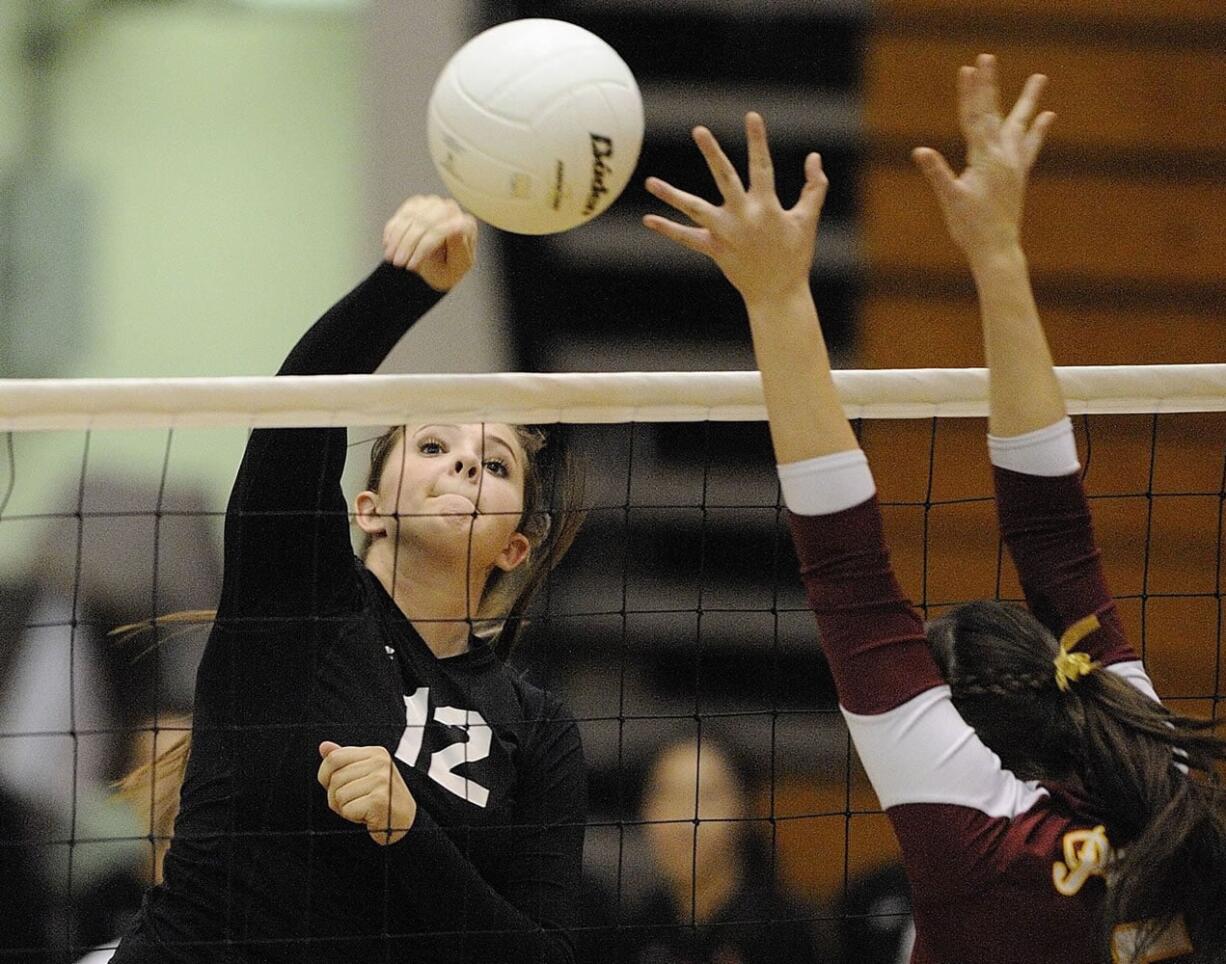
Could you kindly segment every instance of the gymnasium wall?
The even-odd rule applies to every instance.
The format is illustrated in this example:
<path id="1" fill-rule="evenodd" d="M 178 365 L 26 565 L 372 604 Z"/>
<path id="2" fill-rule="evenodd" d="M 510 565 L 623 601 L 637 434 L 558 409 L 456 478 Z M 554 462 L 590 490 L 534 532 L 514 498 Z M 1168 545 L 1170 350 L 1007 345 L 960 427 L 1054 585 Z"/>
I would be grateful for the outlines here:
<path id="1" fill-rule="evenodd" d="M 999 54 L 1005 100 L 1010 104 L 1026 75 L 1041 70 L 1052 78 L 1043 104 L 1058 113 L 1025 200 L 1024 242 L 1057 365 L 1221 362 L 1226 355 L 1226 236 L 1221 227 L 1226 185 L 1226 9 L 1210 4 L 1138 0 L 1112 5 L 1067 5 L 1057 21 L 1046 4 L 1028 1 L 892 0 L 881 5 L 865 61 L 865 115 L 869 145 L 862 183 L 867 282 L 860 323 L 860 362 L 864 367 L 965 366 L 981 364 L 973 290 L 959 254 L 945 234 L 935 202 L 907 154 L 919 142 L 941 148 L 957 163 L 961 153 L 952 91 L 956 67 L 984 49 Z M 1193 600 L 1147 600 L 1147 591 L 1176 586 L 1214 590 L 1212 566 L 1221 501 L 1205 495 L 1103 505 L 1097 525 L 1118 594 L 1136 594 L 1148 621 L 1161 623 L 1188 643 L 1145 626 L 1160 690 L 1212 692 L 1212 681 L 1193 671 L 1221 610 Z M 1086 483 L 1098 496 L 1145 488 L 1151 475 L 1157 492 L 1221 492 L 1226 419 L 1203 417 L 1117 418 L 1097 423 Z M 981 424 L 944 425 L 937 489 L 957 490 L 957 479 L 978 476 Z M 983 553 L 970 545 L 928 562 L 933 572 L 975 571 Z M 1166 606 L 1183 607 L 1183 619 L 1159 615 Z M 962 598 L 955 580 L 940 591 Z M 1139 611 L 1132 620 L 1139 642 L 1143 623 Z"/>
<path id="2" fill-rule="evenodd" d="M 23 78 L 16 39 L 19 35 L 20 10 L 16 0 L 3 0 L 0 4 L 0 58 L 0 90 L 11 92 L 20 91 Z M 7 95 L 0 98 L 0 163 L 8 163 L 15 152 L 24 134 L 19 97 Z"/>
<path id="3" fill-rule="evenodd" d="M 1031 181 L 1023 238 L 1057 365 L 1220 362 L 1226 359 L 1226 237 L 1226 6 L 1190 0 L 1128 0 L 1122 3 L 1065 2 L 1057 15 L 1045 0 L 880 0 L 868 28 L 863 65 L 864 160 L 860 182 L 863 289 L 857 326 L 856 368 L 982 366 L 974 289 L 960 253 L 947 238 L 936 203 L 908 155 L 914 145 L 936 146 L 958 170 L 963 155 L 955 108 L 955 70 L 982 51 L 998 54 L 1006 109 L 1031 71 L 1051 76 L 1042 104 L 1059 114 Z M 1087 447 L 1083 423 L 1076 423 L 1105 566 L 1132 641 L 1142 650 L 1160 693 L 1186 695 L 1175 707 L 1206 716 L 1226 690 L 1223 674 L 1223 445 L 1226 417 L 1196 416 L 1094 418 Z M 1000 568 L 993 506 L 980 498 L 991 490 L 981 420 L 946 420 L 935 429 L 925 424 L 865 426 L 864 441 L 884 500 L 905 503 L 885 510 L 895 566 L 908 593 L 933 604 L 1020 592 L 1007 560 Z M 862 778 L 848 789 L 838 773 L 815 787 L 803 779 L 776 791 L 786 814 L 831 813 L 781 826 L 781 857 L 793 880 L 822 894 L 837 894 L 844 868 L 811 860 L 812 853 L 839 853 L 844 845 L 852 875 L 895 855 L 894 839 L 877 817 L 838 814 L 876 805 Z"/>
<path id="4" fill-rule="evenodd" d="M 270 11 L 230 4 L 115 4 L 85 17 L 66 33 L 50 79 L 47 117 L 30 118 L 24 92 L 29 79 L 19 55 L 29 17 L 24 5 L 7 0 L 0 9 L 0 175 L 20 177 L 12 191 L 39 204 L 21 223 L 5 223 L 3 255 L 22 260 L 24 273 L 0 301 L 6 351 L 0 352 L 0 376 L 91 377 L 270 374 L 305 326 L 362 274 L 377 252 L 367 230 L 365 122 L 362 95 L 364 21 L 352 11 Z M 74 484 L 81 467 L 82 436 L 18 436 L 19 483 L 7 512 L 20 514 L 51 490 Z M 182 434 L 170 483 L 202 487 L 220 509 L 241 453 L 242 432 Z M 109 434 L 105 444 L 95 444 L 90 473 L 122 473 L 136 484 L 156 485 L 166 442 L 162 433 Z M 30 549 L 15 533 L 0 546 L 0 560 L 17 565 Z M 46 150 L 30 161 L 24 158 L 35 122 Z M 34 192 L 20 163 L 28 163 L 51 185 Z"/>

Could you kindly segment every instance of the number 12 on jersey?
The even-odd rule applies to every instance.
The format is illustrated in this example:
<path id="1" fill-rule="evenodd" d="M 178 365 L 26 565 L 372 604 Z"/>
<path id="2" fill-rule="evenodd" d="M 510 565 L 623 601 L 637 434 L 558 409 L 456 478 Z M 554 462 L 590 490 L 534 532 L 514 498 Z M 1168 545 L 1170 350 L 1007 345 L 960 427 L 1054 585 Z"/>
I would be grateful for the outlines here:
<path id="1" fill-rule="evenodd" d="M 450 706 L 439 706 L 434 709 L 433 719 L 444 726 L 461 730 L 466 734 L 466 740 L 451 744 L 431 754 L 427 775 L 438 784 L 462 799 L 481 808 L 488 806 L 489 790 L 477 783 L 454 772 L 457 767 L 484 759 L 489 755 L 493 732 L 479 712 Z M 395 754 L 397 758 L 416 770 L 429 717 L 429 687 L 419 687 L 412 695 L 405 697 L 406 725 Z"/>

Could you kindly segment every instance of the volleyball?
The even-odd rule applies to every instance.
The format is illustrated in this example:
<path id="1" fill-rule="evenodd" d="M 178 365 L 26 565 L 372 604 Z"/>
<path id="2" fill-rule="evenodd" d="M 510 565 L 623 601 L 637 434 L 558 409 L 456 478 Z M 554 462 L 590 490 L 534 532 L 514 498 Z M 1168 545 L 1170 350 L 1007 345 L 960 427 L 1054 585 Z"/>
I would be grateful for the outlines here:
<path id="1" fill-rule="evenodd" d="M 515 233 L 537 235 L 564 231 L 587 222 L 609 207 L 627 185 L 636 165 L 645 130 L 641 95 L 631 70 L 611 46 L 591 32 L 564 21 L 533 18 L 506 22 L 482 32 L 457 51 L 438 76 L 428 106 L 428 145 L 433 162 L 452 196 L 467 210 L 490 225 Z"/>

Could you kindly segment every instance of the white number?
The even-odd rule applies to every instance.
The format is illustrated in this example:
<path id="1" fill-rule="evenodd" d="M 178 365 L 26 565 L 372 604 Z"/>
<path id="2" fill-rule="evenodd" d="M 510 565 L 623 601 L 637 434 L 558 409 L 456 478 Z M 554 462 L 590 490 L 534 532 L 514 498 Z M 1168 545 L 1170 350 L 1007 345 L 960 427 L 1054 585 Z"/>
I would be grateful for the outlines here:
<path id="1" fill-rule="evenodd" d="M 429 687 L 420 687 L 410 696 L 404 697 L 406 721 L 406 726 L 394 756 L 414 768 L 421 748 L 428 716 L 428 707 Z"/>
<path id="2" fill-rule="evenodd" d="M 478 712 L 446 706 L 436 708 L 434 718 L 442 724 L 463 729 L 467 732 L 467 741 L 450 745 L 432 755 L 428 775 L 441 785 L 458 796 L 482 808 L 487 805 L 489 791 L 477 783 L 452 772 L 455 767 L 483 759 L 488 756 L 492 740 L 492 731 Z"/>
<path id="3" fill-rule="evenodd" d="M 448 706 L 436 707 L 433 715 L 435 720 L 445 726 L 463 729 L 468 737 L 466 741 L 452 744 L 432 754 L 427 775 L 450 792 L 475 805 L 483 808 L 487 806 L 490 791 L 474 781 L 452 772 L 460 765 L 477 762 L 488 757 L 492 742 L 492 731 L 479 712 Z M 405 697 L 406 726 L 394 756 L 414 768 L 421 750 L 428 713 L 429 687 L 420 687 L 410 696 Z"/>

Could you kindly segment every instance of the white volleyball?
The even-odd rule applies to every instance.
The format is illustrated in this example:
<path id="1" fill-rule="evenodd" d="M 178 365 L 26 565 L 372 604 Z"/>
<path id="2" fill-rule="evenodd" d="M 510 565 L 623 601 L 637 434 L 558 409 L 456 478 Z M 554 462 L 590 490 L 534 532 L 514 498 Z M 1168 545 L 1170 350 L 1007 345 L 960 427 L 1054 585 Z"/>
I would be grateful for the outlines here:
<path id="1" fill-rule="evenodd" d="M 641 95 L 630 69 L 611 46 L 591 32 L 564 21 L 533 18 L 502 23 L 474 37 L 453 56 L 437 79 L 428 107 L 428 143 L 432 159 L 450 193 L 466 209 L 485 222 L 511 232 L 536 235 L 564 231 L 588 221 L 606 209 L 627 185 L 636 165 L 645 131 Z"/>

